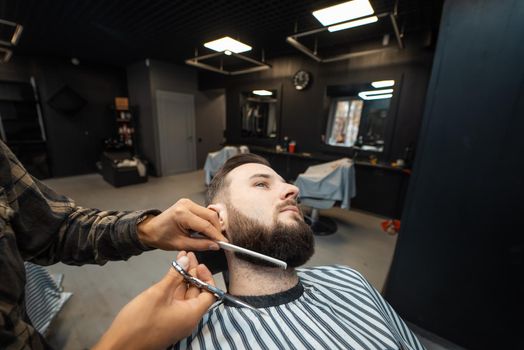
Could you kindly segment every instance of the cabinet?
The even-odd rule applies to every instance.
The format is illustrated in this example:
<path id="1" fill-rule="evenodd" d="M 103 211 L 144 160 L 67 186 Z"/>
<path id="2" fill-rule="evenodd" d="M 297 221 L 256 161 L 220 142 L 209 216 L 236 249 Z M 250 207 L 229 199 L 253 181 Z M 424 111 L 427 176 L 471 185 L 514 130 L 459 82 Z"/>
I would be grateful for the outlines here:
<path id="1" fill-rule="evenodd" d="M 356 160 L 355 165 L 356 187 L 356 196 L 351 201 L 351 207 L 367 211 L 382 216 L 395 219 L 400 219 L 402 212 L 410 174 L 408 170 L 396 168 L 383 164 L 371 164 L 368 162 Z M 271 149 L 262 147 L 250 146 L 251 152 L 262 156 L 268 160 L 275 171 L 281 175 L 287 182 L 292 182 L 310 166 L 332 161 L 344 157 L 340 155 L 320 154 L 305 155 L 300 153 L 276 152 Z"/>

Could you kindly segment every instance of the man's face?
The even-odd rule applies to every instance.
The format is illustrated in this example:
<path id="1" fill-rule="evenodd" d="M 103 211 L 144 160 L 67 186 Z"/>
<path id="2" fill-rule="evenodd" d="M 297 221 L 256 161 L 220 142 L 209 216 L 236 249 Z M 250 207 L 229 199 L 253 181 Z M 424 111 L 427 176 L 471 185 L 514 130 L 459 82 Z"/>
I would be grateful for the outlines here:
<path id="1" fill-rule="evenodd" d="M 273 169 L 261 164 L 249 163 L 236 168 L 227 175 L 228 186 L 226 199 L 227 217 L 226 230 L 228 237 L 234 244 L 286 261 L 291 268 L 304 264 L 313 254 L 314 245 L 313 236 L 310 228 L 304 221 L 302 213 L 297 206 L 298 188 L 285 182 Z M 263 265 L 270 266 L 257 259 L 253 259 L 243 255 L 236 254 L 239 258 Z"/>

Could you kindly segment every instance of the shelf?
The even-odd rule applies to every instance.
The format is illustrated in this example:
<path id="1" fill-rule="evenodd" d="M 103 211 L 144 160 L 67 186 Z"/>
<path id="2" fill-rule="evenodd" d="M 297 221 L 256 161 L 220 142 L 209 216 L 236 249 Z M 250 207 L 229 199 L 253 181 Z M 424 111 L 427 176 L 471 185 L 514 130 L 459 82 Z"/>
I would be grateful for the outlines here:
<path id="1" fill-rule="evenodd" d="M 20 100 L 2 99 L 0 97 L 0 103 L 4 102 L 5 103 L 10 103 L 34 105 L 35 104 L 39 101 L 35 100 Z"/>
<path id="2" fill-rule="evenodd" d="M 395 167 L 388 164 L 382 163 L 373 164 L 367 161 L 356 160 L 354 165 L 368 167 L 380 169 L 391 171 L 395 171 L 402 172 L 408 174 L 412 173 L 410 172 L 412 171 L 408 168 Z"/>
<path id="3" fill-rule="evenodd" d="M 6 143 L 8 146 L 13 145 L 34 144 L 44 144 L 47 142 L 44 140 L 17 140 L 19 141 L 13 140 L 15 141 L 7 141 Z"/>

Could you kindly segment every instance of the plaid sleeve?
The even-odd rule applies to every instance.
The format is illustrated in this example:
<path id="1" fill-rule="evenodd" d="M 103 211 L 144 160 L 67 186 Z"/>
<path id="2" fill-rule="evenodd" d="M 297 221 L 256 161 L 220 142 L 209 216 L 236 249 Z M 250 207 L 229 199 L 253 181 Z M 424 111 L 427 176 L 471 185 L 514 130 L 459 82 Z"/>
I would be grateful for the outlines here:
<path id="1" fill-rule="evenodd" d="M 103 211 L 79 207 L 70 199 L 55 192 L 34 178 L 29 174 L 4 144 L 2 148 L 4 160 L 1 171 L 2 183 L 9 204 L 15 213 L 12 223 L 17 238 L 18 248 L 24 260 L 31 261 L 40 264 L 52 264 L 60 261 L 65 263 L 78 265 L 88 263 L 103 264 L 109 260 L 123 260 L 149 249 L 139 241 L 137 233 L 137 220 L 144 214 L 159 214 L 158 210 L 131 212 Z M 7 177 L 11 181 L 3 181 Z"/>

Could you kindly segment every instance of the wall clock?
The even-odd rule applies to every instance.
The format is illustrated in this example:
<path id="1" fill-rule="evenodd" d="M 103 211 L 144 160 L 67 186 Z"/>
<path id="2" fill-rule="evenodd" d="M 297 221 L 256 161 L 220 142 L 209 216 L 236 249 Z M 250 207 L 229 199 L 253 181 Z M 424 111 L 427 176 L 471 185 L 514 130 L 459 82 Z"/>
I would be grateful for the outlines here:
<path id="1" fill-rule="evenodd" d="M 294 75 L 292 79 L 294 85 L 296 89 L 300 91 L 305 89 L 309 84 L 311 80 L 311 75 L 309 72 L 302 70 L 298 70 Z"/>

